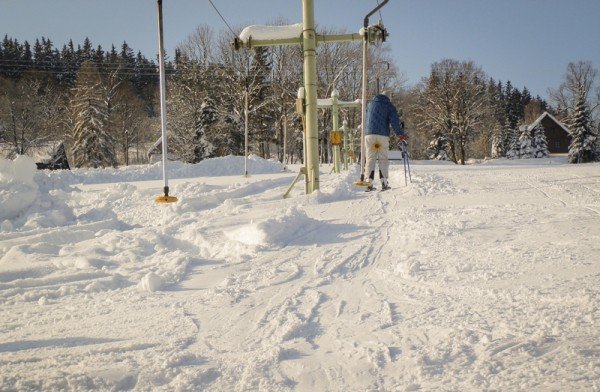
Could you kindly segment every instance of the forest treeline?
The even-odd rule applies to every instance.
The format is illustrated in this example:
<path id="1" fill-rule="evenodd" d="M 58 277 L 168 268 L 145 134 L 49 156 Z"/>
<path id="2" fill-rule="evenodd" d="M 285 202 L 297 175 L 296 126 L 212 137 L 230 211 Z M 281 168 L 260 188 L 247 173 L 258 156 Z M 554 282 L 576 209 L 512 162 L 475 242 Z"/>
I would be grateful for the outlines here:
<path id="1" fill-rule="evenodd" d="M 157 62 L 146 58 L 126 43 L 106 50 L 87 39 L 81 44 L 67 43 L 59 50 L 50 39 L 43 37 L 32 44 L 5 36 L 0 45 L 0 147 L 5 157 L 35 153 L 64 143 L 72 167 L 102 167 L 147 162 L 147 150 L 160 136 Z M 296 162 L 302 159 L 302 120 L 295 112 L 295 99 L 302 80 L 302 53 L 300 47 L 288 46 L 234 51 L 229 38 L 207 26 L 200 26 L 181 43 L 167 62 L 167 113 L 170 153 L 187 162 L 195 163 L 209 157 L 244 153 L 244 98 L 248 95 L 249 151 L 263 157 Z M 387 46 L 375 45 L 370 47 L 369 96 L 385 89 L 400 110 L 410 136 L 411 152 L 415 158 L 449 159 L 462 164 L 468 159 L 511 155 L 520 124 L 530 123 L 546 109 L 565 121 L 573 122 L 582 93 L 568 85 L 569 76 L 553 96 L 554 108 L 538 96 L 533 97 L 526 87 L 520 88 L 491 78 L 474 62 L 445 59 L 432 65 L 430 75 L 409 89 Z M 360 97 L 362 60 L 360 43 L 336 43 L 318 46 L 319 98 L 327 98 L 336 89 L 341 100 L 352 101 Z M 319 123 L 321 160 L 326 163 L 330 158 L 331 111 L 320 110 Z M 360 123 L 360 109 L 343 109 L 341 115 L 355 131 Z M 587 107 L 587 128 L 594 135 L 591 84 L 583 98 Z"/>

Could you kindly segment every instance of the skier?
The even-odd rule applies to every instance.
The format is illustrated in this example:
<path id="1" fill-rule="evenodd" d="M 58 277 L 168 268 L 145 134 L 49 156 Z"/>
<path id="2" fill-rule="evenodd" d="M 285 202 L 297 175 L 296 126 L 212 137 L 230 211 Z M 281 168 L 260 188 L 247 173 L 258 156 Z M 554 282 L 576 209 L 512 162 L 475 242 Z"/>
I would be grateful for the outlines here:
<path id="1" fill-rule="evenodd" d="M 379 177 L 382 184 L 382 190 L 389 190 L 388 176 L 389 162 L 388 158 L 390 129 L 390 124 L 401 142 L 406 141 L 407 137 L 404 131 L 404 124 L 400 122 L 397 110 L 385 93 L 385 92 L 374 97 L 368 105 L 366 110 L 367 126 L 365 130 L 366 160 L 365 171 L 364 175 L 368 178 L 367 192 L 374 189 L 373 185 L 375 165 L 377 160 L 379 161 Z"/>

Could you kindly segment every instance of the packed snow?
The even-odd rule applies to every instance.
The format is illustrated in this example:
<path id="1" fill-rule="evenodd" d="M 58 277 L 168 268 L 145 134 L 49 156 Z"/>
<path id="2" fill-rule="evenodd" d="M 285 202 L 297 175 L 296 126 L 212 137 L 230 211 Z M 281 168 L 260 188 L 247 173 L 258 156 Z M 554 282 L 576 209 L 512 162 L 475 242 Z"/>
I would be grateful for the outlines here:
<path id="1" fill-rule="evenodd" d="M 162 188 L 160 165 L 58 172 L 36 171 L 32 159 L 21 157 L 0 163 L 0 390 L 262 390 L 267 391 L 598 390 L 600 386 L 599 278 L 600 274 L 600 164 L 566 164 L 566 157 L 519 160 L 472 161 L 467 167 L 441 162 L 412 162 L 412 182 L 405 185 L 403 166 L 398 162 L 390 167 L 391 191 L 366 193 L 352 184 L 358 177 L 357 167 L 341 174 L 330 173 L 330 165 L 322 165 L 321 191 L 306 196 L 300 182 L 287 200 L 281 197 L 296 174 L 277 162 L 251 157 L 250 177 L 243 177 L 243 157 L 209 159 L 196 165 L 169 162 L 171 193 L 180 201 L 164 206 L 152 202 Z"/>
<path id="2" fill-rule="evenodd" d="M 247 42 L 251 38 L 255 40 L 290 39 L 293 38 L 297 38 L 301 36 L 303 31 L 303 26 L 301 22 L 296 24 L 288 25 L 266 26 L 268 25 L 253 25 L 245 27 L 239 35 L 239 39 L 243 42 Z"/>

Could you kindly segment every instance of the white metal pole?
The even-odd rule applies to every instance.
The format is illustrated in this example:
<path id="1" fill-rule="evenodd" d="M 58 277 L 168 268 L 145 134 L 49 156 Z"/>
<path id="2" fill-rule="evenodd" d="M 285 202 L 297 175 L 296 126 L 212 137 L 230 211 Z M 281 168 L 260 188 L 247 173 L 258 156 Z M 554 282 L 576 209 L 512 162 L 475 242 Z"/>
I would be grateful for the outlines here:
<path id="1" fill-rule="evenodd" d="M 245 94 L 244 113 L 245 135 L 245 139 L 244 145 L 245 143 L 244 164 L 244 176 L 248 177 L 248 168 L 247 164 L 248 156 L 248 89 L 246 88 Z"/>
<path id="2" fill-rule="evenodd" d="M 177 198 L 168 195 L 169 191 L 167 173 L 167 135 L 166 98 L 165 75 L 165 66 L 164 62 L 165 54 L 163 42 L 163 25 L 162 0 L 157 0 L 158 12 L 158 29 L 159 51 L 159 64 L 160 98 L 161 122 L 162 157 L 163 174 L 164 184 L 164 196 L 156 199 L 157 202 L 166 203 L 177 201 Z"/>
<path id="3" fill-rule="evenodd" d="M 167 155 L 167 145 L 166 128 L 167 124 L 166 117 L 166 95 L 165 80 L 164 57 L 165 55 L 163 45 L 163 33 L 162 10 L 162 0 L 158 0 L 158 13 L 159 45 L 159 74 L 160 96 L 161 120 L 162 155 L 163 165 L 163 171 L 164 187 L 168 188 L 168 182 L 166 169 Z"/>

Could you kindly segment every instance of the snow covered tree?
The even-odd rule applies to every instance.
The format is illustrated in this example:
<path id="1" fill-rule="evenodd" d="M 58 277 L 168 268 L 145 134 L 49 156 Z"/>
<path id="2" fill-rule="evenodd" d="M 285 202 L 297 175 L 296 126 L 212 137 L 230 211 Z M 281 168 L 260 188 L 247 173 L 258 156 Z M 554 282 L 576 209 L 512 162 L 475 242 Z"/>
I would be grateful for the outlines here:
<path id="1" fill-rule="evenodd" d="M 491 158 L 499 158 L 504 156 L 503 139 L 502 130 L 503 130 L 502 126 L 497 122 L 492 133 L 491 148 Z"/>
<path id="2" fill-rule="evenodd" d="M 505 157 L 509 159 L 514 159 L 519 158 L 520 147 L 519 146 L 519 135 L 520 137 L 519 131 L 515 129 L 511 129 L 510 127 L 505 127 L 505 133 L 506 137 L 505 144 Z"/>
<path id="3" fill-rule="evenodd" d="M 6 155 L 11 158 L 17 155 L 25 155 L 31 148 L 39 147 L 49 140 L 50 136 L 47 130 L 50 94 L 45 92 L 40 81 L 32 78 L 26 78 L 18 82 L 12 80 L 0 78 L 0 126 L 4 131 L 6 144 L 3 149 L 7 150 Z"/>
<path id="4" fill-rule="evenodd" d="M 532 143 L 531 131 L 527 125 L 521 125 L 519 129 L 520 133 L 518 141 L 519 149 L 519 158 L 528 159 L 534 157 Z"/>
<path id="5" fill-rule="evenodd" d="M 569 147 L 569 162 L 574 163 L 588 162 L 597 159 L 597 132 L 593 129 L 591 116 L 593 111 L 599 107 L 598 96 L 594 104 L 590 96 L 598 73 L 591 62 L 580 61 L 575 63 L 568 63 L 565 80 L 558 89 L 550 91 L 551 96 L 559 110 L 567 113 L 567 120 L 571 133 L 571 143 Z"/>
<path id="6" fill-rule="evenodd" d="M 211 147 L 207 145 L 206 136 L 210 128 L 217 120 L 217 112 L 213 98 L 206 97 L 200 107 L 199 125 L 195 136 L 195 148 L 194 153 L 195 157 L 208 156 L 206 149 Z"/>
<path id="7" fill-rule="evenodd" d="M 109 132 L 108 122 L 109 112 L 106 102 L 106 98 L 102 81 L 96 67 L 92 62 L 86 61 L 82 65 L 77 75 L 77 79 L 71 100 L 71 108 L 73 119 L 73 128 L 71 136 L 72 144 L 73 163 L 75 167 L 100 167 L 113 166 L 117 164 L 114 139 Z"/>
<path id="8" fill-rule="evenodd" d="M 543 126 L 540 121 L 534 128 L 532 132 L 533 132 L 533 138 L 532 142 L 533 152 L 533 158 L 544 158 L 549 156 L 547 141 L 545 130 Z"/>
<path id="9" fill-rule="evenodd" d="M 448 137 L 450 159 L 456 163 L 464 164 L 467 158 L 467 144 L 482 124 L 487 113 L 487 109 L 485 96 L 486 88 L 483 71 L 471 62 L 461 62 L 454 60 L 446 59 L 438 63 L 433 64 L 429 78 L 424 81 L 423 91 L 415 107 L 419 127 L 426 129 L 435 129 L 445 132 Z"/>
<path id="10" fill-rule="evenodd" d="M 176 74 L 169 86 L 169 99 L 170 103 L 168 115 L 169 127 L 171 135 L 169 142 L 172 151 L 183 160 L 190 163 L 197 163 L 208 157 L 209 152 L 206 136 L 209 127 L 213 122 L 214 103 L 209 97 L 211 93 L 209 84 L 214 72 L 192 60 L 182 56 L 177 66 Z"/>
<path id="11" fill-rule="evenodd" d="M 439 131 L 435 133 L 434 138 L 430 143 L 427 149 L 427 155 L 429 159 L 436 160 L 450 160 L 448 153 L 449 147 L 448 138 L 444 132 Z"/>
<path id="12" fill-rule="evenodd" d="M 571 116 L 570 126 L 571 134 L 571 143 L 569 146 L 569 151 L 568 155 L 570 163 L 583 163 L 593 161 L 597 159 L 596 145 L 598 136 L 592 127 L 590 113 L 585 97 L 582 93 L 578 98 L 574 112 Z"/>

